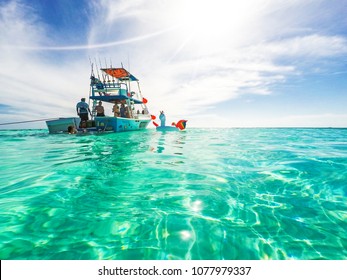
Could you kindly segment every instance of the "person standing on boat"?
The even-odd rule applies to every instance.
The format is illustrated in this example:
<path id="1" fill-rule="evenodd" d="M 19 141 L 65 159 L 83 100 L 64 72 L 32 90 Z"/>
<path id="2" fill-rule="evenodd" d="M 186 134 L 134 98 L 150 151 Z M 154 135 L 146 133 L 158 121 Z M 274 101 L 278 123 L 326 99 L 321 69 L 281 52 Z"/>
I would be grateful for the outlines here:
<path id="1" fill-rule="evenodd" d="M 165 125 L 166 119 L 166 115 L 165 117 L 164 111 L 160 111 L 160 115 L 159 118 L 161 122 L 161 126 L 164 127 Z"/>
<path id="2" fill-rule="evenodd" d="M 95 109 L 97 113 L 96 117 L 97 116 L 105 116 L 104 111 L 104 106 L 103 108 L 102 103 L 100 100 L 97 106 L 95 106 Z"/>
<path id="3" fill-rule="evenodd" d="M 126 109 L 124 104 L 122 102 L 120 110 L 120 117 L 126 118 Z"/>
<path id="4" fill-rule="evenodd" d="M 89 105 L 85 102 L 85 98 L 81 98 L 81 101 L 77 103 L 76 107 L 77 115 L 81 118 L 81 122 L 89 121 L 88 120 L 89 116 L 88 113 L 91 114 L 89 107 Z"/>

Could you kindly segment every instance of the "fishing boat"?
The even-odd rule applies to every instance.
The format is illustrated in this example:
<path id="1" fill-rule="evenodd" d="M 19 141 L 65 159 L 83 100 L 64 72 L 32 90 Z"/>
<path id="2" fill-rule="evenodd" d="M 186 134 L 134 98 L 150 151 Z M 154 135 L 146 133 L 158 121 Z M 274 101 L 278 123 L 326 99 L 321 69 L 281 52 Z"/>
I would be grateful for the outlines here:
<path id="1" fill-rule="evenodd" d="M 95 132 L 119 132 L 146 129 L 151 120 L 151 116 L 146 105 L 147 101 L 142 95 L 138 79 L 123 67 L 119 68 L 108 67 L 110 68 L 101 68 L 101 76 L 97 69 L 97 78 L 94 73 L 92 64 L 90 80 L 90 87 L 89 102 L 92 108 L 91 113 L 91 120 L 82 123 L 79 117 L 62 118 L 46 121 L 49 133 L 68 133 L 71 128 L 76 128 L 76 133 Z M 113 116 L 97 116 L 96 108 L 99 101 L 113 104 L 114 112 Z M 123 107 L 126 113 L 119 115 L 118 107 Z"/>

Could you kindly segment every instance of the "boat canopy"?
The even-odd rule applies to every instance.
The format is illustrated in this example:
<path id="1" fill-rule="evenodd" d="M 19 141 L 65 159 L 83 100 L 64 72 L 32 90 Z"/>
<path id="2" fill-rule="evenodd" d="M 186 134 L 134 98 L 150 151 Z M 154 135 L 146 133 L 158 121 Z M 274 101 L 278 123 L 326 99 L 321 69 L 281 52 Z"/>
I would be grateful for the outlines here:
<path id="1" fill-rule="evenodd" d="M 113 77 L 122 81 L 126 81 L 128 80 L 133 81 L 137 81 L 139 80 L 135 77 L 125 69 L 123 68 L 102 68 L 101 70 L 105 72 L 107 74 Z"/>

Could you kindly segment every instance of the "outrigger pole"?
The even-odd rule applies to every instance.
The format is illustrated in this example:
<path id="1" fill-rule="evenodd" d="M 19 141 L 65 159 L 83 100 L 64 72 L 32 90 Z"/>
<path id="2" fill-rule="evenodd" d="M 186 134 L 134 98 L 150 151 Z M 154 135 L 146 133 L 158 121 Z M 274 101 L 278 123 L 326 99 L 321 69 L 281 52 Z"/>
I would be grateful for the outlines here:
<path id="1" fill-rule="evenodd" d="M 47 119 L 40 119 L 34 120 L 20 121 L 14 122 L 4 123 L 0 123 L 0 125 L 6 125 L 19 124 L 33 122 L 47 121 L 51 120 L 55 120 L 58 118 L 49 118 Z"/>
<path id="2" fill-rule="evenodd" d="M 110 85 L 110 76 L 106 73 L 107 79 L 107 81 Z M 105 62 L 105 67 L 107 70 L 107 64 L 106 57 L 104 58 Z M 113 83 L 114 83 L 114 82 L 113 81 Z"/>
<path id="3" fill-rule="evenodd" d="M 115 86 L 115 80 L 113 76 L 112 77 L 113 86 Z M 110 57 L 110 67 L 112 70 L 112 61 Z M 106 59 L 105 57 L 105 61 L 106 63 Z M 106 68 L 107 68 L 107 67 L 106 66 Z"/>
<path id="4" fill-rule="evenodd" d="M 96 61 L 96 58 L 94 58 L 96 66 L 97 74 L 98 76 L 98 78 L 101 82 L 99 72 Z"/>
<path id="5" fill-rule="evenodd" d="M 104 74 L 104 72 L 102 72 L 102 75 L 104 84 L 106 84 L 106 80 Z M 99 56 L 100 69 L 102 67 L 101 60 Z"/>
<path id="6" fill-rule="evenodd" d="M 91 69 L 91 76 L 94 76 L 93 64 L 90 57 L 89 58 Z"/>
<path id="7" fill-rule="evenodd" d="M 90 80 L 93 76 L 94 77 L 93 63 L 91 62 L 91 58 L 89 57 L 90 64 L 91 68 L 91 75 Z M 90 106 L 90 99 L 91 89 L 91 85 L 89 88 L 89 95 L 88 102 Z"/>

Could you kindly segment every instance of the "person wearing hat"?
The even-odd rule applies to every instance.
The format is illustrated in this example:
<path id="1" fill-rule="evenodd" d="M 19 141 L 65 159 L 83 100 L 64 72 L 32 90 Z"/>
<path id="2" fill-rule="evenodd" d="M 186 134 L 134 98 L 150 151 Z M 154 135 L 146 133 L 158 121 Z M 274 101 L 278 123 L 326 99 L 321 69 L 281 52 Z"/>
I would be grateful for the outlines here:
<path id="1" fill-rule="evenodd" d="M 85 102 L 85 98 L 81 98 L 81 101 L 77 103 L 76 108 L 77 114 L 81 119 L 81 123 L 84 122 L 88 121 L 88 111 L 90 115 L 91 113 L 89 107 L 89 105 Z"/>

